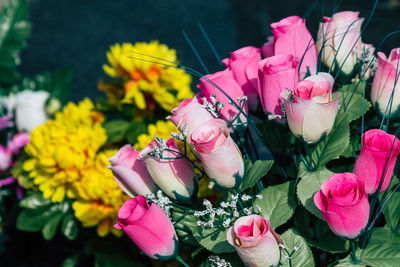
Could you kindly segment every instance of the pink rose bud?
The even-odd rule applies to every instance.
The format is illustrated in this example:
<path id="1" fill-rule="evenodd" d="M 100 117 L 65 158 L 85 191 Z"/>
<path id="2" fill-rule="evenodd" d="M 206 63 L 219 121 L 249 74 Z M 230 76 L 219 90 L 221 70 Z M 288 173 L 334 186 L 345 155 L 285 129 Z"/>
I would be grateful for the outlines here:
<path id="1" fill-rule="evenodd" d="M 332 91 L 334 79 L 330 74 L 321 72 L 319 73 L 308 77 L 299 83 L 293 93 L 289 92 L 282 93 L 288 124 L 291 131 L 296 137 L 301 137 L 306 143 L 314 143 L 320 140 L 321 136 L 324 134 L 329 134 L 333 126 L 338 110 L 338 96 L 334 101 L 332 98 Z"/>
<path id="2" fill-rule="evenodd" d="M 119 151 L 108 161 L 112 164 L 108 168 L 112 171 L 115 179 L 123 191 L 127 194 L 132 197 L 135 195 L 145 195 L 151 193 L 155 191 L 156 187 L 149 173 L 144 165 L 138 158 L 139 152 L 134 149 L 131 145 L 128 144 L 119 149 Z"/>
<path id="3" fill-rule="evenodd" d="M 169 218 L 160 207 L 153 203 L 150 206 L 147 202 L 145 197 L 141 196 L 138 196 L 127 200 L 119 210 L 117 219 L 118 223 L 114 227 L 125 232 L 140 249 L 148 256 L 153 259 L 164 260 L 175 258 L 178 248 L 177 236 L 174 228 Z"/>
<path id="4" fill-rule="evenodd" d="M 277 55 L 265 59 L 259 62 L 259 95 L 264 111 L 277 115 L 283 115 L 281 103 L 281 92 L 283 92 L 287 89 L 293 91 L 296 87 L 298 80 L 297 70 L 298 62 L 294 60 L 293 55 Z"/>
<path id="5" fill-rule="evenodd" d="M 268 220 L 258 215 L 249 215 L 237 219 L 232 227 L 227 231 L 227 239 L 230 244 L 235 247 L 236 250 L 241 259 L 246 266 L 254 267 L 269 266 L 278 266 L 280 259 L 280 251 L 278 243 L 280 239 L 272 229 Z"/>
<path id="6" fill-rule="evenodd" d="M 381 52 L 377 52 L 378 58 L 378 67 L 377 67 L 371 89 L 371 100 L 377 111 L 383 116 L 389 116 L 389 111 L 391 116 L 395 115 L 400 116 L 396 113 L 398 113 L 400 105 L 400 80 L 397 82 L 400 71 L 400 47 L 392 50 L 388 58 L 386 58 L 385 54 Z M 393 92 L 392 102 L 390 108 L 390 100 Z"/>
<path id="7" fill-rule="evenodd" d="M 154 140 L 147 145 L 140 153 L 138 158 L 143 161 L 153 180 L 165 194 L 175 200 L 183 202 L 190 202 L 196 191 L 195 176 L 193 168 L 191 164 L 187 159 L 182 157 L 183 153 L 177 145 L 174 139 L 170 139 L 165 144 L 164 148 L 159 146 Z M 160 154 L 155 153 L 156 156 L 152 155 L 155 151 L 160 149 Z"/>
<path id="8" fill-rule="evenodd" d="M 324 17 L 325 22 L 321 23 L 318 32 L 318 37 L 316 45 L 321 57 L 322 62 L 329 68 L 333 65 L 334 69 L 336 70 L 341 67 L 341 71 L 349 75 L 353 70 L 357 62 L 357 58 L 362 52 L 362 44 L 360 36 L 361 34 L 361 26 L 364 19 L 358 17 L 359 12 L 344 11 L 336 13 L 330 18 L 328 17 Z"/>
<path id="9" fill-rule="evenodd" d="M 252 46 L 247 46 L 230 53 L 230 57 L 227 62 L 227 67 L 231 69 L 233 74 L 234 78 L 239 85 L 242 89 L 244 93 L 248 98 L 250 109 L 255 111 L 257 109 L 258 101 L 258 90 L 257 86 L 258 72 L 258 63 L 261 59 L 260 49 Z"/>
<path id="10" fill-rule="evenodd" d="M 225 70 L 217 72 L 213 74 L 205 75 L 205 78 L 200 79 L 201 83 L 197 85 L 202 93 L 208 100 L 211 104 L 210 96 L 214 95 L 216 96 L 216 100 L 220 102 L 224 105 L 221 112 L 221 119 L 225 120 L 228 123 L 232 122 L 237 116 L 239 112 L 235 105 L 229 103 L 229 99 L 215 86 L 217 86 L 230 96 L 235 103 L 240 106 L 238 98 L 243 98 L 244 94 L 243 90 L 235 80 L 232 71 L 229 69 L 225 69 Z M 246 122 L 247 120 L 245 116 L 241 113 L 240 118 L 242 122 Z M 243 110 L 247 115 L 248 111 L 247 100 Z"/>
<path id="11" fill-rule="evenodd" d="M 242 178 L 244 173 L 244 165 L 242 156 L 239 149 L 229 134 L 229 131 L 224 121 L 218 119 L 214 119 L 207 122 L 193 132 L 191 136 L 191 142 L 194 146 L 194 149 L 197 153 L 208 176 L 221 186 L 229 188 L 232 188 L 240 184 Z"/>
<path id="12" fill-rule="evenodd" d="M 307 73 L 311 74 L 315 74 L 318 60 L 318 55 L 314 41 L 305 24 L 305 20 L 297 16 L 291 16 L 271 24 L 272 32 L 275 38 L 274 49 L 274 55 L 293 55 L 299 63 L 299 69 L 300 79 L 303 79 Z"/>
<path id="13" fill-rule="evenodd" d="M 356 238 L 366 226 L 369 218 L 370 206 L 368 200 L 368 196 L 365 190 L 364 181 L 352 173 L 340 173 L 331 176 L 327 181 L 322 184 L 321 189 L 314 196 L 314 202 L 327 222 L 330 228 L 336 235 L 351 239 Z"/>
<path id="14" fill-rule="evenodd" d="M 12 140 L 9 141 L 7 145 L 8 149 L 14 154 L 18 154 L 21 148 L 25 146 L 25 145 L 29 143 L 29 134 L 24 132 L 20 132 L 16 134 L 15 134 Z"/>
<path id="15" fill-rule="evenodd" d="M 261 51 L 265 59 L 266 58 L 271 57 L 275 55 L 275 38 L 274 36 L 270 36 L 268 37 L 267 38 L 267 42 L 261 47 Z"/>
<path id="16" fill-rule="evenodd" d="M 362 137 L 362 148 L 354 167 L 354 174 L 363 179 L 367 193 L 370 194 L 374 193 L 378 188 L 383 175 L 383 180 L 380 192 L 385 191 L 388 187 L 392 178 L 393 172 L 396 162 L 397 157 L 400 152 L 400 145 L 399 141 L 395 136 L 378 129 L 373 129 L 365 132 Z"/>
<path id="17" fill-rule="evenodd" d="M 175 108 L 171 111 L 172 115 L 168 116 L 167 119 L 174 123 L 180 131 L 183 131 L 183 127 L 187 124 L 187 134 L 189 137 L 192 131 L 200 126 L 207 121 L 214 118 L 213 115 L 200 104 L 197 97 L 186 99 L 180 102 L 179 106 Z"/>
<path id="18" fill-rule="evenodd" d="M 7 148 L 0 144 L 0 173 L 5 171 L 6 170 L 10 167 L 12 166 L 12 155 L 11 151 Z"/>

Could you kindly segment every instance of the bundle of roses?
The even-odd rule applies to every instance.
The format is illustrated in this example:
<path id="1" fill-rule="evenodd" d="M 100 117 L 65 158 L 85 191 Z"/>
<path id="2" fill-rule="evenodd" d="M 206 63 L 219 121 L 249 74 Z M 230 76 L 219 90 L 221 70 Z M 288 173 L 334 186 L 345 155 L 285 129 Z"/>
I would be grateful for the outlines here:
<path id="1" fill-rule="evenodd" d="M 200 75 L 199 92 L 195 97 L 183 100 L 167 118 L 176 125 L 180 133 L 172 133 L 170 140 L 157 137 L 139 152 L 126 144 L 109 160 L 111 169 L 118 184 L 131 197 L 119 211 L 115 227 L 124 231 L 145 254 L 156 260 L 176 259 L 186 266 L 241 266 L 324 266 L 395 266 L 399 253 L 399 181 L 394 176 L 396 160 L 400 150 L 397 127 L 398 109 L 399 48 L 394 49 L 388 58 L 381 52 L 375 53 L 373 46 L 362 42 L 361 36 L 363 19 L 357 12 L 343 11 L 324 18 L 314 39 L 306 27 L 304 18 L 293 16 L 271 24 L 272 34 L 261 48 L 249 46 L 235 51 L 222 61 L 226 68 L 214 74 Z M 205 198 L 197 183 L 209 180 L 208 186 L 214 193 Z M 178 66 L 194 74 L 190 69 Z"/>

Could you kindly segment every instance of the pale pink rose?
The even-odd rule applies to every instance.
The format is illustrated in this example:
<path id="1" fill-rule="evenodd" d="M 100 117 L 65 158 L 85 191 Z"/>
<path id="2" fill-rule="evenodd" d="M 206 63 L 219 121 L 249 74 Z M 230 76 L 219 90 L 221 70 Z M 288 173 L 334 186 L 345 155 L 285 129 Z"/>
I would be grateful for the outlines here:
<path id="1" fill-rule="evenodd" d="M 119 151 L 112 157 L 108 160 L 111 164 L 108 168 L 113 172 L 114 177 L 118 184 L 124 192 L 130 196 L 139 195 L 144 195 L 149 194 L 155 191 L 156 187 L 149 173 L 144 165 L 138 158 L 140 152 L 136 151 L 131 145 L 127 144 L 119 149 Z"/>
<path id="2" fill-rule="evenodd" d="M 180 131 L 182 131 L 184 126 L 187 125 L 187 133 L 189 136 L 192 131 L 200 126 L 207 121 L 214 118 L 212 114 L 201 105 L 198 100 L 197 96 L 184 100 L 180 102 L 179 106 L 175 108 L 171 111 L 172 115 L 171 115 L 166 118 L 175 124 Z"/>
<path id="3" fill-rule="evenodd" d="M 357 58 L 362 51 L 361 32 L 361 26 L 364 19 L 358 17 L 359 12 L 343 11 L 334 14 L 331 18 L 327 17 L 324 17 L 324 22 L 320 24 L 316 45 L 321 57 L 322 61 L 329 69 L 333 63 L 334 70 L 341 68 L 341 71 L 349 75 L 353 70 L 357 62 Z"/>
<path id="4" fill-rule="evenodd" d="M 177 236 L 174 228 L 168 217 L 160 207 L 153 203 L 150 206 L 147 202 L 145 197 L 141 196 L 137 196 L 126 201 L 120 209 L 118 213 L 116 228 L 123 230 L 142 251 L 148 256 L 153 259 L 164 260 L 175 258 L 177 254 L 178 248 Z"/>
<path id="5" fill-rule="evenodd" d="M 269 113 L 277 115 L 283 115 L 281 103 L 281 92 L 283 92 L 287 89 L 293 91 L 296 87 L 298 80 L 297 68 L 298 64 L 294 59 L 292 55 L 277 55 L 265 59 L 259 62 L 259 94 L 263 109 Z"/>
<path id="6" fill-rule="evenodd" d="M 266 56 L 271 56 L 271 45 L 274 40 L 273 55 L 293 55 L 299 63 L 299 69 L 300 79 L 303 79 L 307 73 L 311 74 L 315 74 L 318 60 L 318 53 L 313 39 L 305 24 L 305 20 L 297 16 L 291 16 L 271 24 L 272 32 L 274 36 L 274 39 L 269 39 L 265 46 L 267 47 L 263 49 L 266 53 L 263 54 Z"/>
<path id="7" fill-rule="evenodd" d="M 205 171 L 209 177 L 221 186 L 229 188 L 237 186 L 241 181 L 244 171 L 244 165 L 241 153 L 238 147 L 230 136 L 229 131 L 224 121 L 218 119 L 214 119 L 207 122 L 193 132 L 191 136 L 191 142 L 201 161 Z"/>
<path id="8" fill-rule="evenodd" d="M 258 72 L 258 63 L 261 59 L 260 49 L 252 46 L 247 46 L 230 53 L 230 57 L 226 63 L 228 68 L 230 68 L 236 81 L 242 89 L 244 93 L 248 98 L 250 109 L 254 111 L 257 109 L 258 99 L 258 90 L 257 86 Z"/>
<path id="9" fill-rule="evenodd" d="M 225 70 L 217 72 L 213 74 L 206 75 L 202 78 L 200 80 L 201 83 L 197 85 L 197 86 L 205 97 L 210 101 L 210 97 L 215 94 L 216 100 L 220 102 L 224 105 L 220 115 L 222 119 L 229 123 L 235 119 L 239 113 L 238 109 L 234 105 L 229 103 L 228 97 L 223 94 L 216 86 L 217 86 L 230 96 L 235 103 L 239 105 L 237 98 L 241 98 L 244 96 L 244 92 L 234 78 L 232 71 L 229 69 L 225 69 Z M 242 122 L 247 122 L 246 117 L 241 113 L 240 118 Z M 247 115 L 248 111 L 248 107 L 247 102 L 243 108 L 243 110 Z"/>
<path id="10" fill-rule="evenodd" d="M 164 193 L 172 199 L 184 202 L 190 202 L 195 193 L 195 176 L 193 168 L 189 161 L 181 156 L 183 153 L 177 145 L 174 139 L 170 139 L 165 143 L 166 147 L 162 152 L 162 158 L 158 158 L 151 155 L 158 146 L 157 142 L 153 140 L 140 153 L 138 158 L 143 161 L 153 180 Z"/>
<path id="11" fill-rule="evenodd" d="M 10 167 L 12 166 L 12 155 L 11 151 L 7 148 L 0 144 L 0 172 L 4 172 L 5 171 Z"/>
<path id="12" fill-rule="evenodd" d="M 378 129 L 373 129 L 365 132 L 362 137 L 362 149 L 356 161 L 353 172 L 364 181 L 367 194 L 373 194 L 378 188 L 383 175 L 383 180 L 380 192 L 385 191 L 388 187 L 392 178 L 393 172 L 397 158 L 400 152 L 400 145 L 399 141 L 395 136 Z"/>
<path id="13" fill-rule="evenodd" d="M 246 266 L 254 267 L 271 266 L 278 266 L 280 259 L 280 251 L 278 243 L 280 239 L 272 229 L 268 220 L 258 215 L 251 215 L 247 216 L 241 217 L 235 221 L 234 225 L 227 231 L 227 239 L 230 244 L 235 247 L 236 250 L 241 259 Z"/>
<path id="14" fill-rule="evenodd" d="M 324 134 L 329 134 L 333 126 L 338 110 L 338 95 L 334 101 L 332 98 L 332 91 L 334 79 L 330 74 L 320 72 L 319 74 L 313 75 L 298 83 L 297 87 L 293 92 L 293 94 L 283 93 L 283 98 L 287 121 L 291 132 L 297 137 L 301 137 L 306 143 L 314 143 L 320 140 L 321 136 Z"/>
<path id="15" fill-rule="evenodd" d="M 357 176 L 351 173 L 339 173 L 330 177 L 327 181 L 322 184 L 321 189 L 314 196 L 314 203 L 321 211 L 321 213 L 327 222 L 330 228 L 336 235 L 351 239 L 356 238 L 366 226 L 369 218 L 370 206 L 368 200 L 368 196 L 365 190 L 364 182 Z"/>
<path id="16" fill-rule="evenodd" d="M 8 142 L 7 147 L 13 154 L 18 154 L 21 148 L 25 146 L 25 145 L 29 143 L 29 134 L 24 132 L 20 132 L 16 134 L 15 134 L 13 138 Z"/>
<path id="17" fill-rule="evenodd" d="M 377 52 L 378 58 L 378 66 L 376 70 L 374 78 L 371 89 L 371 99 L 372 103 L 376 108 L 378 112 L 387 117 L 389 114 L 389 109 L 391 116 L 395 115 L 399 116 L 396 111 L 399 111 L 400 103 L 400 79 L 398 78 L 400 74 L 400 47 L 392 50 L 388 58 L 386 58 L 385 54 L 381 52 Z M 390 100 L 393 93 L 391 108 L 390 105 Z M 396 83 L 396 76 L 398 81 Z"/>

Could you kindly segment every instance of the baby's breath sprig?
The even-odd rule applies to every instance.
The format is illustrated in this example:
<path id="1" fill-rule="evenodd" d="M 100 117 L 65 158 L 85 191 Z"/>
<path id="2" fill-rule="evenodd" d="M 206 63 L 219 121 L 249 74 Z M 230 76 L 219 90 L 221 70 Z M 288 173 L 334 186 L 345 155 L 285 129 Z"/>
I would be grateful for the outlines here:
<path id="1" fill-rule="evenodd" d="M 157 205 L 167 214 L 170 219 L 171 217 L 170 209 L 171 210 L 173 206 L 171 201 L 166 195 L 165 196 L 161 190 L 158 190 L 156 194 L 152 193 L 146 195 L 146 199 L 151 202 L 156 204 Z"/>
<path id="2" fill-rule="evenodd" d="M 213 255 L 208 257 L 208 261 L 210 265 L 210 266 L 215 267 L 231 267 L 232 265 L 224 259 Z"/>
<path id="3" fill-rule="evenodd" d="M 234 106 L 233 102 L 230 100 L 227 102 L 232 105 L 236 108 L 237 108 L 239 112 L 238 113 L 235 117 L 230 123 L 229 126 L 231 127 L 242 126 L 242 125 L 246 126 L 248 125 L 248 121 L 246 120 L 244 123 L 241 119 L 241 116 L 240 116 L 243 112 L 246 102 L 248 99 L 247 95 L 242 97 L 238 97 L 237 100 L 239 104 L 238 103 L 238 108 L 235 104 Z"/>
<path id="4" fill-rule="evenodd" d="M 203 107 L 209 111 L 215 118 L 220 118 L 221 111 L 224 106 L 224 104 L 216 100 L 216 95 L 214 94 L 213 93 L 210 97 L 211 103 L 208 101 L 206 97 L 204 97 L 202 98 L 203 102 Z"/>

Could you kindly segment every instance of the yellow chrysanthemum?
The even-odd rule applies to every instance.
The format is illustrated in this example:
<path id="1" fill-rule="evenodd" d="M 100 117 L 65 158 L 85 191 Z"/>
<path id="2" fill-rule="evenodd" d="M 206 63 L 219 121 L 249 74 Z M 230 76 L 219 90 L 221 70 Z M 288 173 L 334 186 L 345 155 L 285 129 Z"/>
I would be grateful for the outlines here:
<path id="1" fill-rule="evenodd" d="M 124 84 L 123 93 L 116 91 L 114 86 L 107 86 L 103 83 L 99 83 L 99 89 L 104 90 L 113 105 L 119 100 L 125 103 L 134 103 L 138 108 L 142 110 L 154 108 L 154 101 L 158 103 L 162 108 L 168 111 L 177 106 L 184 99 L 194 97 L 190 88 L 191 76 L 182 70 L 176 68 L 163 65 L 161 64 L 175 65 L 174 64 L 154 58 L 159 58 L 176 63 L 176 51 L 157 41 L 151 41 L 150 43 L 138 42 L 133 45 L 129 43 L 117 44 L 113 45 L 107 53 L 107 57 L 109 65 L 103 65 L 103 69 L 105 73 L 114 78 L 123 78 Z M 152 63 L 148 61 L 155 61 L 162 64 Z"/>
<path id="2" fill-rule="evenodd" d="M 76 217 L 81 221 L 83 226 L 86 227 L 97 226 L 97 231 L 100 236 L 105 236 L 111 231 L 114 235 L 119 235 L 122 233 L 113 227 L 119 209 L 125 201 L 129 198 L 120 188 L 113 177 L 112 172 L 107 167 L 110 163 L 106 160 L 114 155 L 118 151 L 114 150 L 107 150 L 97 154 L 93 166 L 82 171 L 82 177 L 73 183 L 76 190 L 77 200 L 75 200 L 72 206 Z"/>
<path id="3" fill-rule="evenodd" d="M 163 139 L 170 139 L 171 137 L 171 132 L 175 132 L 178 133 L 178 131 L 175 125 L 170 121 L 164 121 L 160 120 L 153 124 L 149 124 L 148 127 L 148 132 L 145 134 L 138 135 L 137 142 L 134 146 L 136 150 L 140 151 L 144 149 L 147 145 L 149 143 L 153 140 L 154 140 L 154 136 L 156 136 Z"/>
<path id="4" fill-rule="evenodd" d="M 29 173 L 29 176 L 42 192 L 45 198 L 50 198 L 54 202 L 62 202 L 66 195 L 71 198 L 75 197 L 75 191 L 72 184 L 81 177 L 82 171 L 93 166 L 96 154 L 100 147 L 106 142 L 107 138 L 106 133 L 101 123 L 104 119 L 101 113 L 93 111 L 94 105 L 88 98 L 77 105 L 73 103 L 66 105 L 62 112 L 56 113 L 55 118 L 34 129 L 31 135 L 29 144 L 24 149 L 30 157 L 23 164 L 23 169 Z"/>

